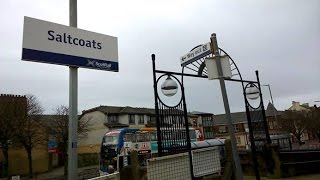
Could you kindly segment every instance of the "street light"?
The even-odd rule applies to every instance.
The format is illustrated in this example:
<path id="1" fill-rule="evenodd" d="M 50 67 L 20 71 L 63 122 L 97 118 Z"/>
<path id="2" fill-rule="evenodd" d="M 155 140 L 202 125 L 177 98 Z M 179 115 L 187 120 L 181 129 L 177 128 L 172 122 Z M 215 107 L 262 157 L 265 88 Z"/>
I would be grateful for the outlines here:
<path id="1" fill-rule="evenodd" d="M 271 89 L 269 84 L 265 84 L 267 85 L 260 85 L 263 86 L 267 86 L 269 90 L 271 101 L 273 106 L 274 106 L 273 97 L 272 96 Z"/>
<path id="2" fill-rule="evenodd" d="M 271 89 L 269 84 L 265 84 L 267 85 L 260 85 L 263 86 L 267 86 L 269 90 L 271 101 L 272 104 L 274 108 L 273 109 L 275 119 L 277 122 L 277 118 L 275 108 L 273 99 Z"/>
<path id="3" fill-rule="evenodd" d="M 260 94 L 259 94 L 260 92 L 258 88 L 258 86 L 257 88 L 254 84 L 250 84 L 249 87 L 246 88 L 246 97 L 251 100 L 255 100 L 259 98 Z"/>
<path id="4" fill-rule="evenodd" d="M 165 80 L 161 86 L 161 90 L 164 95 L 170 97 L 170 96 L 174 96 L 177 92 L 178 91 L 178 87 L 177 83 L 174 80 L 173 81 L 169 75 L 166 80 Z"/>

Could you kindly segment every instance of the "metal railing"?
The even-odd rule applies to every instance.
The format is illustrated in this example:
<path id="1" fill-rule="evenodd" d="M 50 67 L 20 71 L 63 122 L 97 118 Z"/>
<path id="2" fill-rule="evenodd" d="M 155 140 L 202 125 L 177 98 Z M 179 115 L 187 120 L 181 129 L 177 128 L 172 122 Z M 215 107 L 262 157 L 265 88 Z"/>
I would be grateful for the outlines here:
<path id="1" fill-rule="evenodd" d="M 119 172 L 115 172 L 115 173 L 110 174 L 97 177 L 89 179 L 90 180 L 120 180 L 120 174 Z"/>

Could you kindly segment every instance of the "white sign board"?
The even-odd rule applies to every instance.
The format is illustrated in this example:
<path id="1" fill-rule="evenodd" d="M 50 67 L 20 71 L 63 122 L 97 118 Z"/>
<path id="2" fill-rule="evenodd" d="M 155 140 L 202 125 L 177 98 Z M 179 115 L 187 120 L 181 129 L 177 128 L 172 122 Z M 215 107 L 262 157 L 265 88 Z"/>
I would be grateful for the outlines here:
<path id="1" fill-rule="evenodd" d="M 12 176 L 11 180 L 20 180 L 20 176 Z"/>
<path id="2" fill-rule="evenodd" d="M 25 17 L 24 20 L 23 43 L 22 60 L 64 65 L 88 68 L 111 71 L 119 71 L 118 64 L 118 51 L 117 38 L 110 36 L 87 31 L 76 28 L 27 17 Z"/>
<path id="3" fill-rule="evenodd" d="M 180 58 L 181 66 L 185 66 L 193 62 L 210 54 L 211 52 L 210 43 L 206 43 L 208 44 L 201 45 L 191 51 L 185 55 Z"/>
<path id="4" fill-rule="evenodd" d="M 211 80 L 217 79 L 219 78 L 217 64 L 215 56 L 214 57 L 206 58 L 205 61 L 206 66 L 208 74 L 208 79 Z M 225 55 L 220 57 L 222 72 L 223 75 L 221 76 L 227 79 L 230 79 L 232 76 L 231 67 L 229 59 L 229 57 Z"/>

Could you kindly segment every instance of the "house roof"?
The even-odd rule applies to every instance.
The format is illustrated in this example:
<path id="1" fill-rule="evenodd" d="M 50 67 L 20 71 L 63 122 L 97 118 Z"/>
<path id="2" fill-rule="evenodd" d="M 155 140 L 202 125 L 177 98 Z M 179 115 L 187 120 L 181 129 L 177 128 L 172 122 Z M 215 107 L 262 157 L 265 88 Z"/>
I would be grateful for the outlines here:
<path id="1" fill-rule="evenodd" d="M 277 115 L 281 115 L 282 113 L 282 111 L 278 111 L 270 101 L 268 104 L 265 113 L 266 111 L 266 115 L 267 117 Z"/>
<path id="2" fill-rule="evenodd" d="M 122 107 L 118 106 L 97 106 L 99 107 L 91 108 L 92 109 L 82 111 L 80 118 L 85 114 L 90 112 L 99 111 L 105 114 L 138 114 L 151 115 L 155 115 L 155 109 L 150 108 L 134 107 L 126 106 Z M 207 113 L 197 112 L 195 113 L 188 113 L 188 116 L 191 117 L 196 117 L 199 115 L 214 115 L 211 113 Z M 168 113 L 179 114 L 184 111 L 180 110 L 164 109 L 163 112 Z"/>
<path id="3" fill-rule="evenodd" d="M 192 111 L 191 114 L 198 115 L 213 115 L 213 113 L 202 112 L 198 111 Z"/>
<path id="4" fill-rule="evenodd" d="M 139 108 L 127 106 L 125 107 L 124 107 L 120 110 L 119 114 L 155 114 L 155 110 L 154 109 L 146 108 Z"/>
<path id="5" fill-rule="evenodd" d="M 246 123 L 247 121 L 247 117 L 246 112 L 234 112 L 236 113 L 231 113 L 231 117 L 232 123 L 236 124 L 237 123 Z M 278 116 L 282 114 L 282 111 L 278 111 L 272 104 L 272 103 L 269 102 L 266 110 L 265 111 L 267 117 L 274 116 L 276 114 Z M 218 125 L 221 124 L 226 124 L 226 115 L 224 114 L 218 114 L 213 116 L 214 123 Z"/>
<path id="6" fill-rule="evenodd" d="M 117 106 L 100 106 L 87 110 L 83 111 L 82 114 L 83 115 L 90 112 L 99 111 L 105 114 L 151 114 L 155 114 L 155 113 L 154 109 L 146 108 L 139 108 L 127 106 L 123 107 Z"/>
<path id="7" fill-rule="evenodd" d="M 231 113 L 231 119 L 233 124 L 242 123 L 248 122 L 247 121 L 247 119 L 246 112 L 234 112 L 236 113 Z M 213 118 L 214 124 L 219 125 L 223 124 L 227 124 L 226 119 L 226 115 L 224 114 L 217 114 L 219 115 L 214 115 Z"/>
<path id="8" fill-rule="evenodd" d="M 105 126 L 109 128 L 113 128 L 124 127 L 129 127 L 129 125 L 128 124 L 116 123 L 104 123 Z"/>

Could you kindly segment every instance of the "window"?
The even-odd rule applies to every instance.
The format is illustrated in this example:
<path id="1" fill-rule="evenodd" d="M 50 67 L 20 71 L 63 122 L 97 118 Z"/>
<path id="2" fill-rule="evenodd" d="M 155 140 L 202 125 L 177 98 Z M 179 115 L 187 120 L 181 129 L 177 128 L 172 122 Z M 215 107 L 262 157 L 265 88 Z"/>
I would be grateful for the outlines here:
<path id="1" fill-rule="evenodd" d="M 234 129 L 234 132 L 239 132 L 239 128 L 237 124 L 235 124 L 233 125 Z"/>
<path id="2" fill-rule="evenodd" d="M 118 116 L 114 115 L 108 115 L 108 123 L 112 124 L 117 123 L 118 123 Z"/>
<path id="3" fill-rule="evenodd" d="M 123 138 L 124 142 L 132 142 L 132 138 L 133 134 L 131 133 L 127 133 L 123 135 Z"/>
<path id="4" fill-rule="evenodd" d="M 139 118 L 139 124 L 144 124 L 144 115 L 140 115 Z"/>
<path id="5" fill-rule="evenodd" d="M 157 136 L 156 132 L 152 132 L 151 131 L 150 136 L 151 141 L 157 141 Z"/>
<path id="6" fill-rule="evenodd" d="M 134 115 L 129 115 L 129 124 L 135 124 L 135 115 L 133 114 Z"/>
<path id="7" fill-rule="evenodd" d="M 106 135 L 104 138 L 104 144 L 118 144 L 118 134 L 115 134 L 111 135 Z"/>
<path id="8" fill-rule="evenodd" d="M 136 142 L 142 142 L 149 141 L 148 134 L 149 133 L 137 133 L 135 134 L 136 136 Z"/>
<path id="9" fill-rule="evenodd" d="M 193 119 L 192 122 L 194 124 L 191 124 L 195 127 L 197 127 L 197 119 Z"/>
<path id="10" fill-rule="evenodd" d="M 225 133 L 226 131 L 226 127 L 224 126 L 219 126 L 219 133 Z"/>
<path id="11" fill-rule="evenodd" d="M 151 115 L 152 116 L 147 116 L 147 122 L 154 122 L 155 124 L 156 120 L 156 117 Z"/>
<path id="12" fill-rule="evenodd" d="M 156 122 L 156 117 L 154 116 L 150 116 L 150 121 L 152 122 Z"/>
<path id="13" fill-rule="evenodd" d="M 212 116 L 206 116 L 202 117 L 202 119 L 204 128 L 205 127 L 212 127 L 213 125 L 213 121 Z"/>
<path id="14" fill-rule="evenodd" d="M 204 135 L 205 139 L 213 139 L 214 137 L 213 131 L 211 127 L 205 127 L 203 128 L 204 132 Z"/>
<path id="15" fill-rule="evenodd" d="M 249 132 L 248 124 L 246 123 L 243 124 L 245 132 L 249 133 L 247 132 Z"/>
<path id="16" fill-rule="evenodd" d="M 274 128 L 278 128 L 278 126 L 277 121 L 273 121 Z"/>
<path id="17" fill-rule="evenodd" d="M 267 122 L 270 124 L 269 125 L 269 129 L 273 129 L 274 128 L 273 123 L 271 120 Z"/>
<path id="18" fill-rule="evenodd" d="M 196 139 L 196 134 L 195 130 L 189 130 L 189 135 L 190 139 Z"/>
<path id="19" fill-rule="evenodd" d="M 241 141 L 240 137 L 236 137 L 237 145 L 241 145 Z"/>

